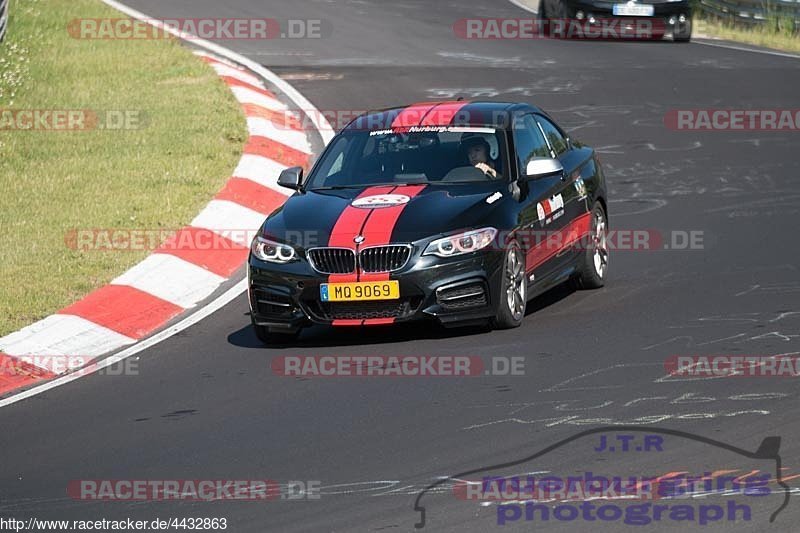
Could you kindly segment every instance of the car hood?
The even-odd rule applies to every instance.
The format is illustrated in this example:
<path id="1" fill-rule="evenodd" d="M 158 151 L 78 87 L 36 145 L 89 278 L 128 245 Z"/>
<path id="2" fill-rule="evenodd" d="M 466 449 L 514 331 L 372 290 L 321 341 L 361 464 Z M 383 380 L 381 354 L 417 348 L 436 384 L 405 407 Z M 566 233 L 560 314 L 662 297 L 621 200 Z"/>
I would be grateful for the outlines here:
<path id="1" fill-rule="evenodd" d="M 408 243 L 434 236 L 487 225 L 491 214 L 509 195 L 505 183 L 479 183 L 440 185 L 414 185 L 395 187 L 379 187 L 308 191 L 290 198 L 264 222 L 264 235 L 307 248 L 317 246 L 352 246 L 357 235 L 364 238 L 362 246 L 392 243 Z"/>

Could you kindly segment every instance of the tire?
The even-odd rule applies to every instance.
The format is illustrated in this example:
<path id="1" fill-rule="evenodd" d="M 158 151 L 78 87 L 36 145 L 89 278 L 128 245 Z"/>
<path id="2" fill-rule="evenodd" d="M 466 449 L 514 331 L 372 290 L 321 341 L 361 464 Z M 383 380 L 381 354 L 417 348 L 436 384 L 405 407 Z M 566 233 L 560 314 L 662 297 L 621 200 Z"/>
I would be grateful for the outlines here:
<path id="1" fill-rule="evenodd" d="M 260 342 L 266 346 L 281 345 L 289 344 L 296 340 L 299 335 L 300 331 L 299 329 L 293 332 L 287 333 L 276 333 L 270 331 L 269 327 L 257 325 L 254 322 L 253 327 L 256 336 Z"/>
<path id="2" fill-rule="evenodd" d="M 507 247 L 503 260 L 501 286 L 497 306 L 496 314 L 492 326 L 497 329 L 508 329 L 520 326 L 524 317 L 527 303 L 527 282 L 525 256 L 517 242 L 512 240 Z"/>
<path id="3" fill-rule="evenodd" d="M 551 0 L 556 6 L 550 14 L 550 10 L 547 10 L 547 16 L 548 20 L 557 19 L 562 19 L 562 20 L 574 18 L 575 14 L 575 11 L 567 5 L 566 0 Z"/>
<path id="4" fill-rule="evenodd" d="M 673 28 L 673 42 L 681 42 L 683 43 L 690 42 L 691 38 L 692 28 L 692 20 L 688 19 L 686 23 L 686 28 L 684 32 L 680 32 Z"/>
<path id="5" fill-rule="evenodd" d="M 598 200 L 592 206 L 590 233 L 588 244 L 582 252 L 578 260 L 576 283 L 578 289 L 592 289 L 599 288 L 604 285 L 608 270 L 608 247 L 607 243 L 608 229 L 607 217 L 602 205 Z"/>

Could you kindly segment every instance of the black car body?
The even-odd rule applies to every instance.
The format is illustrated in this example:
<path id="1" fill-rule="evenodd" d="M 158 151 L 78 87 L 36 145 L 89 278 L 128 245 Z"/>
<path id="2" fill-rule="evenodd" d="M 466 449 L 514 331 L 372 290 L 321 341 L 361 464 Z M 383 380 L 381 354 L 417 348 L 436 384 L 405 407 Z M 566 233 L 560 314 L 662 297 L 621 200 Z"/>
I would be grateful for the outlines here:
<path id="1" fill-rule="evenodd" d="M 312 323 L 352 326 L 380 324 L 433 318 L 446 325 L 492 320 L 501 328 L 520 325 L 526 300 L 572 277 L 583 277 L 585 286 L 602 286 L 607 254 L 599 274 L 582 272 L 599 251 L 576 245 L 575 236 L 600 235 L 605 254 L 606 186 L 595 151 L 568 137 L 544 111 L 526 104 L 446 102 L 372 112 L 353 121 L 330 142 L 305 181 L 299 168 L 284 170 L 278 183 L 298 191 L 267 218 L 253 244 L 249 260 L 249 298 L 253 323 L 262 341 L 277 333 L 293 333 Z M 365 301 L 322 301 L 333 296 L 322 284 L 376 283 L 358 297 L 379 297 Z M 461 149 L 465 143 L 478 144 L 486 141 L 495 170 L 487 173 L 470 165 Z M 395 281 L 400 293 L 387 298 Z M 545 243 L 544 235 L 560 237 Z M 592 217 L 599 213 L 602 229 Z"/>
<path id="2" fill-rule="evenodd" d="M 686 42 L 690 40 L 692 29 L 692 10 L 689 0 L 540 0 L 539 12 L 544 18 L 555 19 L 574 20 L 588 25 L 603 24 L 610 19 L 617 18 L 622 22 L 635 26 L 640 22 L 650 22 L 649 38 L 660 38 L 664 36 L 670 36 L 676 41 Z"/>

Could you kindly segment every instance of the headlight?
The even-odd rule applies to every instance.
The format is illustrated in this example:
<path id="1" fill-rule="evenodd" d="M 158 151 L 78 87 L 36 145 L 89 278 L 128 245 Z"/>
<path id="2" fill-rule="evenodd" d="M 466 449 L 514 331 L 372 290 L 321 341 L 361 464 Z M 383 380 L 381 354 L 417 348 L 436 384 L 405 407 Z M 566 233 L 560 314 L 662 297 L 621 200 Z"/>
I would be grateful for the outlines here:
<path id="1" fill-rule="evenodd" d="M 296 259 L 296 251 L 290 246 L 273 241 L 258 236 L 252 241 L 251 250 L 254 256 L 263 261 L 283 264 L 291 262 Z"/>
<path id="2" fill-rule="evenodd" d="M 423 255 L 435 255 L 441 257 L 447 257 L 465 254 L 477 251 L 486 247 L 493 241 L 497 233 L 496 228 L 484 228 L 434 240 L 428 245 Z"/>

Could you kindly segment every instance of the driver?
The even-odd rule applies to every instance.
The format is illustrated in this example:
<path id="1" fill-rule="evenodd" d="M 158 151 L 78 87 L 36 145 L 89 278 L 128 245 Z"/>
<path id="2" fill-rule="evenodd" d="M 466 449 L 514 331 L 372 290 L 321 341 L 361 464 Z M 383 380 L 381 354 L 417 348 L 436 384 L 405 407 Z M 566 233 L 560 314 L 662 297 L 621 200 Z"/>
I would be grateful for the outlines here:
<path id="1" fill-rule="evenodd" d="M 486 139 L 481 136 L 471 136 L 464 140 L 464 147 L 470 164 L 493 178 L 497 178 L 497 172 L 493 163 L 489 156 L 490 152 L 490 146 Z"/>

